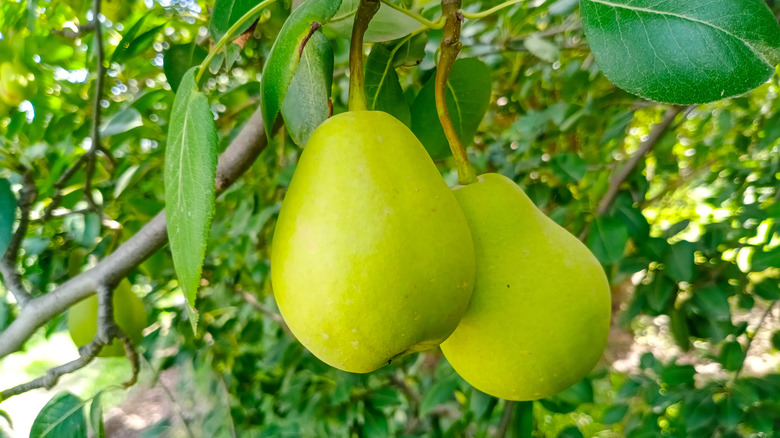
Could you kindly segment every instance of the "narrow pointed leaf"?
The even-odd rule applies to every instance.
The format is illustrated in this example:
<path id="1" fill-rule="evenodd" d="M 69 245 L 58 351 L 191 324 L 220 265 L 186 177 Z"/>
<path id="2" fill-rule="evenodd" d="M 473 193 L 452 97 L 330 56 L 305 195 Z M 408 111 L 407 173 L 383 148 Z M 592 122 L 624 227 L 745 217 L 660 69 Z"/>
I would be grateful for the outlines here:
<path id="1" fill-rule="evenodd" d="M 759 86 L 771 77 L 780 58 L 780 25 L 763 0 L 712 0 L 704 3 L 699 0 L 658 1 L 654 0 L 581 0 L 581 14 L 587 40 L 602 71 L 616 86 L 647 99 L 679 104 L 705 103 L 741 94 Z"/>
<path id="2" fill-rule="evenodd" d="M 265 124 L 266 134 L 270 136 L 270 132 L 279 113 L 301 57 L 300 47 L 305 38 L 309 35 L 314 22 L 322 24 L 329 20 L 336 12 L 341 4 L 341 0 L 308 0 L 292 12 L 284 24 L 271 50 L 263 70 L 261 84 L 261 110 Z"/>
<path id="3" fill-rule="evenodd" d="M 215 199 L 215 178 L 217 159 L 217 135 L 214 121 L 207 98 L 196 88 L 194 67 L 185 74 L 174 101 L 165 156 L 165 177 L 166 215 L 169 239 L 175 269 L 181 286 L 190 306 L 194 307 L 212 218 Z"/>
<path id="4" fill-rule="evenodd" d="M 294 142 L 300 146 L 304 146 L 315 129 L 330 116 L 329 101 L 332 83 L 334 55 L 328 38 L 319 32 L 315 32 L 305 46 L 302 57 L 284 100 L 281 111 L 288 131 Z"/>

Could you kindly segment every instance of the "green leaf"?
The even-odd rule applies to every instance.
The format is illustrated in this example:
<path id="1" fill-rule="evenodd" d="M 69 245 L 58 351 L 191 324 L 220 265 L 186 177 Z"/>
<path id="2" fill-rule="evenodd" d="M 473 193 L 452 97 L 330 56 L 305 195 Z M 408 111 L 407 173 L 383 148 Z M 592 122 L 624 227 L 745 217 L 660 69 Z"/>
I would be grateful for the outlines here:
<path id="1" fill-rule="evenodd" d="M 164 178 L 168 235 L 175 268 L 181 286 L 189 303 L 188 307 L 192 316 L 208 240 L 215 199 L 215 179 L 217 160 L 217 135 L 213 116 L 207 98 L 196 88 L 194 66 L 185 75 L 174 100 L 166 149 Z M 191 319 L 195 331 L 196 321 Z"/>
<path id="2" fill-rule="evenodd" d="M 3 418 L 7 423 L 10 428 L 13 428 L 13 422 L 9 414 L 5 411 L 1 409 L 0 410 L 0 418 Z"/>
<path id="3" fill-rule="evenodd" d="M 705 103 L 741 94 L 759 86 L 770 78 L 780 57 L 780 28 L 774 16 L 763 0 L 714 0 L 704 4 L 697 0 L 682 0 L 663 2 L 652 0 L 581 0 L 581 13 L 585 34 L 599 66 L 606 76 L 620 88 L 645 98 L 665 102 L 681 104 Z"/>
<path id="4" fill-rule="evenodd" d="M 555 44 L 547 40 L 542 38 L 536 34 L 531 34 L 524 40 L 524 44 L 530 53 L 544 61 L 552 63 L 558 60 L 561 54 L 559 47 Z"/>
<path id="5" fill-rule="evenodd" d="M 41 410 L 38 414 L 32 426 L 30 434 L 30 438 L 83 438 L 87 436 L 87 427 L 83 402 L 77 397 L 69 392 L 61 392 L 53 397 Z"/>
<path id="6" fill-rule="evenodd" d="M 8 180 L 4 178 L 0 178 L 0 258 L 4 254 L 11 240 L 13 232 L 13 226 L 15 219 L 17 202 Z"/>
<path id="7" fill-rule="evenodd" d="M 259 3 L 259 0 L 216 0 L 214 6 L 208 28 L 212 38 L 216 42 L 222 39 L 222 38 L 232 25 L 236 23 L 242 16 Z M 262 10 L 241 26 L 235 36 L 237 36 L 249 29 L 254 21 L 256 21 L 262 12 Z"/>
<path id="8" fill-rule="evenodd" d="M 723 368 L 729 371 L 736 371 L 740 369 L 745 358 L 745 354 L 740 343 L 736 341 L 732 341 L 723 344 L 721 352 L 718 360 L 723 366 Z"/>
<path id="9" fill-rule="evenodd" d="M 755 285 L 754 290 L 755 295 L 757 295 L 767 300 L 780 300 L 780 285 L 776 279 L 769 278 Z"/>
<path id="10" fill-rule="evenodd" d="M 561 431 L 558 435 L 558 438 L 584 438 L 584 436 L 580 430 L 575 426 L 569 426 Z"/>
<path id="11" fill-rule="evenodd" d="M 672 298 L 677 289 L 677 284 L 656 271 L 656 275 L 653 281 L 648 285 L 641 284 L 636 290 L 646 296 L 648 306 L 652 310 L 659 313 L 664 313 L 673 302 Z"/>
<path id="12" fill-rule="evenodd" d="M 776 268 L 780 267 L 780 246 L 768 251 L 757 251 L 753 253 L 751 260 L 751 271 L 755 272 L 759 272 L 772 267 Z"/>
<path id="13" fill-rule="evenodd" d="M 780 350 L 780 330 L 776 330 L 773 334 L 771 338 L 771 342 L 773 347 L 777 350 Z"/>
<path id="14" fill-rule="evenodd" d="M 618 219 L 610 217 L 597 217 L 595 221 L 591 224 L 591 228 L 587 240 L 588 246 L 600 262 L 605 265 L 611 265 L 616 263 L 621 260 L 628 240 L 628 231 L 624 223 Z"/>
<path id="15" fill-rule="evenodd" d="M 334 55 L 328 38 L 319 32 L 315 32 L 305 46 L 302 57 L 284 100 L 281 111 L 287 129 L 294 142 L 300 146 L 304 146 L 316 128 L 330 116 L 329 100 L 331 91 Z"/>
<path id="16" fill-rule="evenodd" d="M 661 379 L 665 384 L 670 386 L 687 385 L 693 385 L 696 372 L 695 368 L 691 365 L 685 365 L 669 364 L 661 373 Z"/>
<path id="17" fill-rule="evenodd" d="M 670 226 L 662 232 L 662 237 L 667 239 L 675 236 L 684 230 L 690 225 L 691 221 L 690 219 L 685 219 Z"/>
<path id="18" fill-rule="evenodd" d="M 534 424 L 533 413 L 534 401 L 517 401 L 514 405 L 514 411 L 512 415 L 512 432 L 511 436 L 518 438 L 530 438 L 533 436 Z"/>
<path id="19" fill-rule="evenodd" d="M 548 410 L 552 412 L 565 414 L 574 411 L 579 405 L 587 403 L 592 403 L 594 399 L 594 394 L 592 382 L 588 377 L 560 392 L 550 397 L 540 400 L 540 403 Z"/>
<path id="20" fill-rule="evenodd" d="M 201 64 L 206 57 L 208 53 L 205 49 L 193 42 L 190 44 L 173 46 L 165 52 L 163 60 L 163 67 L 166 78 L 173 91 L 176 92 L 184 75 L 190 68 Z"/>
<path id="21" fill-rule="evenodd" d="M 686 241 L 681 241 L 672 245 L 664 260 L 664 273 L 674 280 L 690 282 L 693 278 L 694 274 L 694 253 L 695 249 L 693 243 Z"/>
<path id="22" fill-rule="evenodd" d="M 96 394 L 93 398 L 90 406 L 89 415 L 90 426 L 94 434 L 98 438 L 105 438 L 105 431 L 103 419 L 103 412 L 101 398 L 103 392 L 101 391 Z"/>
<path id="23" fill-rule="evenodd" d="M 263 69 L 261 84 L 261 109 L 265 126 L 266 134 L 270 137 L 272 128 L 284 102 L 287 91 L 300 61 L 300 45 L 309 34 L 314 22 L 322 24 L 330 19 L 336 13 L 342 0 L 308 0 L 292 12 L 282 27 L 273 46 Z"/>
<path id="24" fill-rule="evenodd" d="M 573 183 L 580 181 L 584 177 L 587 170 L 587 166 L 584 160 L 576 153 L 563 153 L 554 155 L 550 162 L 551 170 L 563 181 Z"/>
<path id="25" fill-rule="evenodd" d="M 114 135 L 123 133 L 135 128 L 143 125 L 142 117 L 138 110 L 132 107 L 129 107 L 122 109 L 111 115 L 102 128 L 100 134 L 103 139 Z"/>
<path id="26" fill-rule="evenodd" d="M 705 318 L 717 321 L 729 321 L 731 316 L 728 298 L 725 292 L 719 288 L 715 287 L 705 287 L 694 292 L 691 301 L 692 306 L 697 313 Z"/>
<path id="27" fill-rule="evenodd" d="M 428 390 L 423 397 L 420 404 L 420 417 L 427 415 L 433 408 L 450 400 L 454 400 L 454 396 L 458 381 L 453 376 L 436 382 Z"/>
<path id="28" fill-rule="evenodd" d="M 150 15 L 148 14 L 144 14 L 123 34 L 119 44 L 116 48 L 114 53 L 112 56 L 112 62 L 114 61 L 113 57 L 117 56 L 117 54 L 121 57 L 123 52 L 127 51 L 130 47 L 135 38 L 140 34 L 146 20 Z"/>
<path id="29" fill-rule="evenodd" d="M 152 46 L 156 37 L 158 32 L 166 26 L 164 25 L 159 25 L 138 35 L 143 27 L 146 15 L 143 15 L 128 32 L 124 34 L 122 39 L 112 55 L 111 62 L 121 63 L 139 55 Z"/>
<path id="30" fill-rule="evenodd" d="M 487 65 L 475 58 L 463 58 L 455 61 L 449 78 L 446 96 L 447 106 L 452 121 L 459 138 L 465 147 L 470 145 L 490 102 L 491 90 L 491 72 Z M 435 72 L 418 94 L 411 107 L 412 125 L 412 130 L 434 159 L 440 159 L 449 156 L 451 152 L 438 117 L 435 104 Z"/>
<path id="31" fill-rule="evenodd" d="M 688 325 L 688 323 L 683 310 L 675 308 L 670 313 L 670 329 L 675 340 L 678 346 L 685 351 L 689 350 L 691 346 L 690 339 L 690 331 Z"/>
<path id="32" fill-rule="evenodd" d="M 689 433 L 690 432 L 706 427 L 717 419 L 716 408 L 710 391 L 697 391 L 689 394 L 682 405 L 682 418 Z"/>
<path id="33" fill-rule="evenodd" d="M 369 438 L 384 438 L 389 436 L 389 431 L 387 417 L 380 411 L 372 407 L 370 407 L 365 410 L 365 423 L 363 429 L 364 434 L 362 436 Z"/>
<path id="34" fill-rule="evenodd" d="M 364 42 L 371 43 L 392 41 L 403 37 L 419 29 L 422 25 L 414 19 L 385 5 L 381 5 L 379 9 L 370 22 L 364 37 Z M 324 28 L 327 34 L 333 38 L 350 39 L 355 15 L 360 0 L 343 0 L 337 12 Z"/>
<path id="35" fill-rule="evenodd" d="M 387 112 L 409 127 L 411 124 L 411 113 L 394 67 L 394 59 L 396 52 L 401 46 L 391 46 L 383 44 L 376 44 L 372 49 L 365 66 L 365 87 L 368 109 Z"/>
<path id="36" fill-rule="evenodd" d="M 606 424 L 614 424 L 620 422 L 624 418 L 627 413 L 629 408 L 627 404 L 617 404 L 608 407 L 604 412 L 601 423 Z"/>

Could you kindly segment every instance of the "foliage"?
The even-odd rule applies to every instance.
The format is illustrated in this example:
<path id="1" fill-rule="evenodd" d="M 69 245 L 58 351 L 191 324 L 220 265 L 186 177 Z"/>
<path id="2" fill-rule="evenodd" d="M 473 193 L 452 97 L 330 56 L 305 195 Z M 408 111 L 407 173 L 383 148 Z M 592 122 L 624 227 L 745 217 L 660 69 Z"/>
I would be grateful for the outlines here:
<path id="1" fill-rule="evenodd" d="M 615 341 L 591 377 L 553 397 L 533 403 L 508 403 L 480 393 L 459 378 L 436 350 L 409 357 L 368 375 L 347 374 L 327 367 L 300 346 L 278 321 L 270 287 L 268 253 L 277 211 L 309 129 L 277 132 L 250 171 L 217 199 L 197 296 L 198 330 L 194 335 L 168 246 L 128 274 L 149 313 L 149 330 L 139 349 L 153 374 L 176 367 L 199 405 L 187 422 L 205 436 L 517 436 L 590 436 L 609 433 L 628 436 L 769 436 L 780 429 L 780 377 L 776 368 L 759 372 L 746 368 L 746 357 L 777 351 L 777 305 L 780 295 L 780 194 L 776 177 L 780 171 L 780 81 L 777 71 L 752 91 L 726 100 L 699 105 L 680 115 L 620 187 L 613 203 L 602 213 L 597 209 L 610 189 L 610 179 L 638 149 L 669 108 L 643 101 L 614 86 L 601 72 L 611 74 L 596 46 L 590 51 L 589 21 L 582 32 L 575 0 L 549 0 L 536 7 L 525 1 L 484 19 L 464 22 L 462 58 L 479 58 L 490 74 L 492 90 L 484 118 L 473 104 L 460 132 L 479 173 L 495 170 L 517 181 L 546 214 L 586 242 L 604 265 L 613 287 Z M 34 2 L 5 1 L 0 5 L 0 51 L 31 72 L 36 85 L 17 107 L 4 106 L 0 114 L 0 241 L 7 242 L 9 217 L 17 217 L 15 202 L 8 202 L 6 186 L 19 198 L 25 169 L 32 169 L 39 195 L 18 268 L 29 288 L 42 294 L 111 253 L 164 207 L 165 148 L 172 154 L 176 90 L 196 85 L 184 73 L 202 61 L 236 14 L 218 15 L 209 11 L 225 1 L 127 1 L 103 23 L 108 73 L 102 105 L 102 144 L 89 185 L 83 169 L 59 187 L 57 179 L 89 149 L 96 59 L 94 33 L 82 28 L 91 18 L 89 1 L 41 0 Z M 212 113 L 217 139 L 200 153 L 202 175 L 213 175 L 213 157 L 237 135 L 261 100 L 274 102 L 266 114 L 289 119 L 284 92 L 296 84 L 295 67 L 282 62 L 283 79 L 271 88 L 259 82 L 273 67 L 272 45 L 290 14 L 290 1 L 268 5 L 241 45 L 231 44 L 209 66 L 197 96 L 199 129 L 206 130 L 205 104 Z M 393 100 L 384 103 L 411 115 L 411 126 L 436 118 L 432 105 L 422 104 L 442 33 L 436 29 L 409 40 L 409 49 L 387 54 L 416 28 L 384 6 L 366 41 L 380 41 L 368 64 L 389 66 Z M 346 72 L 350 10 L 358 3 L 345 0 L 338 11 L 317 12 L 334 18 L 322 29 L 333 49 L 331 104 L 335 113 L 346 109 L 348 82 Z M 67 419 L 97 430 L 101 423 L 83 412 L 91 394 L 56 396 L 39 416 L 46 418 L 67 404 L 78 411 Z M 633 367 L 617 367 L 618 359 L 631 361 L 629 347 L 616 341 L 621 333 L 640 338 L 653 331 L 666 347 L 638 354 Z M 426 144 L 448 182 L 456 183 L 452 160 L 433 139 Z M 19 307 L 5 289 L 0 289 L 0 331 L 18 317 Z M 293 22 L 295 42 L 273 50 L 291 60 L 311 26 Z M 434 20 L 438 6 L 407 0 L 398 3 Z M 50 221 L 39 220 L 58 192 L 63 196 Z M 494 0 L 464 4 L 468 13 L 498 5 Z M 64 329 L 61 317 L 44 327 L 47 334 Z M 87 202 L 90 193 L 99 207 L 97 212 Z M 603 3 L 583 1 L 585 10 Z M 311 97 L 290 91 L 294 100 Z M 90 411 L 101 413 L 99 400 Z"/>

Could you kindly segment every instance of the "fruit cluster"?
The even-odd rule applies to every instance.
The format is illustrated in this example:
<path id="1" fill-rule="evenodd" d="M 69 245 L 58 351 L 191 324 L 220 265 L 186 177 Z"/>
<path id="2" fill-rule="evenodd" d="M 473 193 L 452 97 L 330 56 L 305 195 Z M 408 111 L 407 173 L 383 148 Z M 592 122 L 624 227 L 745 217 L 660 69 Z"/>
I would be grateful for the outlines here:
<path id="1" fill-rule="evenodd" d="M 353 111 L 334 116 L 318 127 L 307 143 L 283 203 L 273 240 L 271 270 L 275 298 L 284 320 L 301 343 L 318 358 L 342 371 L 368 373 L 402 356 L 440 346 L 446 358 L 463 378 L 483 392 L 509 400 L 531 400 L 549 396 L 579 381 L 593 368 L 605 348 L 610 318 L 610 289 L 599 262 L 580 241 L 543 214 L 512 180 L 497 174 L 481 175 L 477 182 L 449 190 L 425 149 L 408 128 L 388 114 L 376 111 Z"/>

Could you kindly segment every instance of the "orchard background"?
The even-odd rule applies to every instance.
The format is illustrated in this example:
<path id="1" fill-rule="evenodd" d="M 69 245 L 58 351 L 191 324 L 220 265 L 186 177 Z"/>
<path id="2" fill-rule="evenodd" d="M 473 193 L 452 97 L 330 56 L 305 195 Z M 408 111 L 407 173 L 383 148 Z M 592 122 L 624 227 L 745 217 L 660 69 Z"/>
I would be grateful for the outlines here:
<path id="1" fill-rule="evenodd" d="M 10 293 L 15 288 L 42 297 L 75 276 L 128 277 L 148 312 L 146 335 L 138 347 L 139 383 L 125 391 L 119 384 L 133 375 L 127 358 L 99 359 L 63 378 L 50 390 L 35 389 L 0 403 L 0 436 L 58 436 L 339 436 L 536 436 L 540 437 L 775 436 L 780 428 L 780 150 L 780 75 L 740 96 L 706 104 L 675 106 L 644 100 L 619 89 L 602 74 L 585 37 L 577 0 L 528 1 L 515 4 L 483 18 L 464 20 L 461 58 L 451 76 L 459 132 L 478 173 L 497 172 L 516 180 L 543 211 L 587 244 L 605 268 L 612 287 L 613 323 L 606 355 L 588 378 L 553 397 L 534 402 L 509 403 L 478 392 L 455 374 L 437 349 L 407 357 L 366 376 L 340 372 L 315 359 L 288 332 L 274 306 L 268 260 L 275 219 L 301 149 L 301 127 L 323 112 L 319 94 L 287 94 L 285 123 L 266 139 L 259 110 L 261 74 L 275 39 L 297 1 L 279 1 L 265 8 L 254 25 L 210 61 L 202 87 L 216 121 L 219 154 L 232 145 L 253 144 L 253 155 L 230 154 L 217 172 L 217 198 L 195 307 L 200 318 L 195 334 L 165 236 L 140 230 L 164 208 L 163 173 L 174 95 L 188 68 L 199 64 L 234 22 L 258 1 L 103 1 L 100 33 L 91 18 L 94 5 L 85 0 L 2 1 L 0 19 L 0 82 L 0 242 L 4 282 L 0 290 L 0 345 L 14 321 L 23 318 L 25 296 Z M 369 32 L 376 41 L 367 60 L 366 83 L 374 104 L 408 124 L 426 146 L 450 186 L 458 180 L 433 108 L 432 79 L 442 31 L 416 32 L 420 22 L 383 5 Z M 58 310 L 32 338 L 0 361 L 0 391 L 19 385 L 80 356 L 67 335 L 66 316 Z M 346 111 L 351 0 L 322 29 L 333 50 L 333 80 L 308 79 L 329 91 L 334 113 Z M 393 3 L 435 21 L 439 3 L 407 0 Z M 499 1 L 466 1 L 467 14 L 490 9 Z M 123 254 L 117 265 L 98 264 L 111 254 Z M 7 82 L 11 65 L 26 81 Z M 780 15 L 780 5 L 767 1 L 774 15 Z"/>

